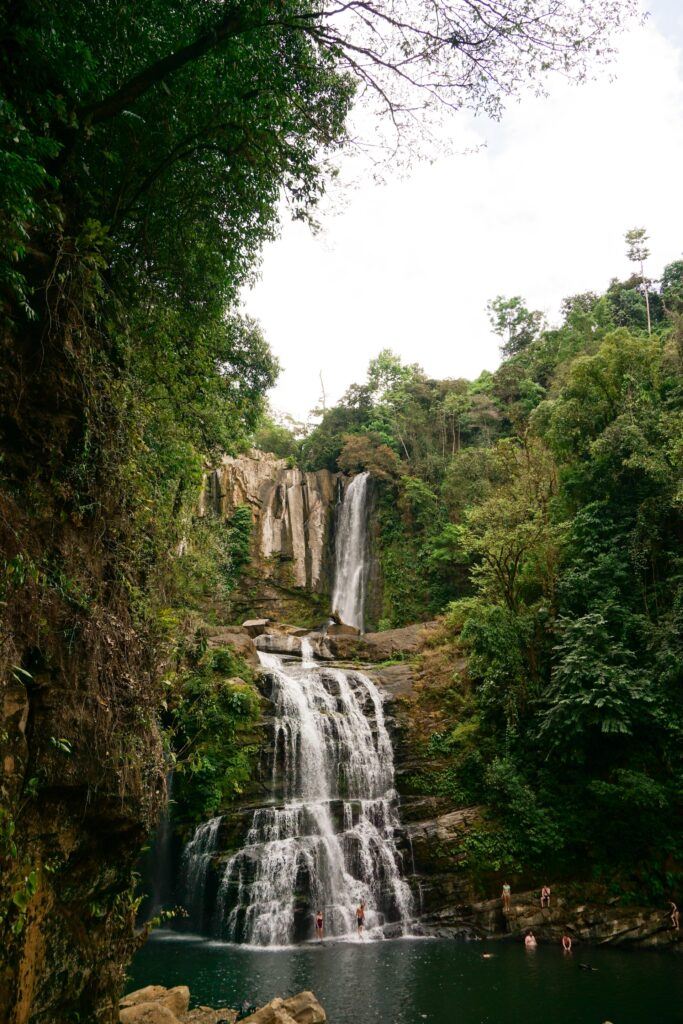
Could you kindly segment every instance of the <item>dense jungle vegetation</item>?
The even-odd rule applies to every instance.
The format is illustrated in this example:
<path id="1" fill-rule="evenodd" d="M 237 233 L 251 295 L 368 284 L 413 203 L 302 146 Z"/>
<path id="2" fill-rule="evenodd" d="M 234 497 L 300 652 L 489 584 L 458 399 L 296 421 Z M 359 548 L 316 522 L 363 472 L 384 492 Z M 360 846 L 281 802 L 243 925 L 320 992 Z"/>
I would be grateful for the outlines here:
<path id="1" fill-rule="evenodd" d="M 192 607 L 202 570 L 186 571 L 172 556 L 189 531 L 203 462 L 217 452 L 238 450 L 256 431 L 277 366 L 257 325 L 241 315 L 237 296 L 257 265 L 262 244 L 275 235 L 281 212 L 311 220 L 343 145 L 362 142 L 346 125 L 353 103 L 365 103 L 374 153 L 379 138 L 404 157 L 428 150 L 440 114 L 468 107 L 498 117 L 507 98 L 555 71 L 580 80 L 591 63 L 609 57 L 611 37 L 636 10 L 633 0 L 581 3 L 495 0 L 413 5 L 404 0 L 322 6 L 305 0 L 271 2 L 84 0 L 5 0 L 0 6 L 0 676 L 2 690 L 0 824 L 0 1022 L 111 1021 L 134 931 L 133 867 L 163 799 L 164 758 L 158 724 L 164 705 L 163 671 L 185 659 L 185 608 Z M 450 575 L 462 545 L 449 530 L 466 528 L 470 546 L 486 545 L 486 522 L 448 517 L 433 473 L 414 464 L 400 486 L 413 545 L 428 548 L 427 506 L 434 500 L 443 520 L 428 572 L 448 599 Z M 664 656 L 657 625 L 671 610 L 664 532 L 653 536 L 646 614 L 629 603 L 616 664 L 640 641 L 648 666 Z M 517 615 L 528 625 L 538 619 L 531 580 L 536 547 L 514 579 L 515 609 L 502 606 L 500 631 Z M 494 445 L 486 481 L 493 502 L 500 474 L 519 480 L 518 504 L 526 500 L 518 452 Z M 389 438 L 389 423 L 373 425 L 387 450 L 366 435 L 395 477 L 414 440 Z M 379 368 L 382 393 L 422 387 L 420 375 Z M 635 700 L 655 712 L 638 675 L 621 722 L 629 722 Z M 568 495 L 588 509 L 590 483 L 577 472 Z M 411 614 L 397 584 L 386 616 L 393 621 Z M 444 423 L 444 452 L 459 429 L 466 421 L 450 410 Z M 482 609 L 496 578 L 482 570 L 477 580 Z M 201 658 L 189 668 L 205 680 L 222 671 Z M 484 383 L 471 399 L 482 411 L 492 400 Z M 523 716 L 523 668 L 511 688 Z M 217 571 L 229 575 L 236 570 L 230 545 Z M 642 401 L 656 402 L 665 364 Z M 535 394 L 521 394 L 509 407 L 522 413 Z M 631 467 L 653 486 L 660 470 Z M 652 496 L 662 532 L 668 507 Z M 557 453 L 583 467 L 583 452 Z M 561 434 L 558 411 L 545 432 Z M 605 672 L 614 671 L 612 648 L 607 644 Z M 323 464 L 312 446 L 306 464 Z M 348 448 L 343 465 L 361 464 Z M 529 459 L 546 457 L 529 443 Z M 628 510 L 615 498 L 620 523 Z M 608 616 L 599 636 L 616 627 Z M 662 426 L 648 424 L 651 441 Z"/>
<path id="2" fill-rule="evenodd" d="M 503 360 L 499 370 L 473 380 L 429 380 L 417 365 L 405 366 L 387 349 L 371 362 L 366 381 L 353 387 L 303 440 L 279 428 L 279 450 L 309 468 L 369 469 L 381 482 L 378 508 L 385 595 L 384 627 L 445 613 L 443 643 L 468 655 L 467 680 L 456 677 L 443 699 L 450 704 L 450 727 L 431 736 L 429 748 L 441 767 L 415 784 L 466 803 L 482 801 L 495 811 L 497 824 L 470 840 L 470 865 L 518 871 L 542 862 L 547 869 L 585 872 L 586 866 L 618 888 L 635 884 L 655 895 L 670 890 L 682 866 L 683 624 L 681 482 L 683 436 L 683 260 L 665 267 L 660 282 L 646 292 L 640 276 L 612 283 L 603 295 L 585 293 L 564 300 L 561 326 L 551 329 L 517 297 L 490 303 L 492 326 L 501 335 Z"/>

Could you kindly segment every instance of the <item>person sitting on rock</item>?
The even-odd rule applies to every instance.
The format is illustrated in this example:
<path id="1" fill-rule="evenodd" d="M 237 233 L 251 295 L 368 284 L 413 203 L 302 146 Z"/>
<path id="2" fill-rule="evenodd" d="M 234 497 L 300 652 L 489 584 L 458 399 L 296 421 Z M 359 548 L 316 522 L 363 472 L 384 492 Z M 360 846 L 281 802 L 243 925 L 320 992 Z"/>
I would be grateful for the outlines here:
<path id="1" fill-rule="evenodd" d="M 546 884 L 544 884 L 541 890 L 540 901 L 541 908 L 550 908 L 550 900 L 551 892 L 550 887 Z"/>
<path id="2" fill-rule="evenodd" d="M 531 930 L 528 930 L 525 936 L 524 942 L 527 949 L 533 949 L 537 947 L 537 942 L 533 933 Z"/>
<path id="3" fill-rule="evenodd" d="M 510 911 L 511 888 L 509 883 L 503 883 L 502 891 L 503 911 L 506 913 Z"/>
<path id="4" fill-rule="evenodd" d="M 572 949 L 572 941 L 571 937 L 568 933 L 567 929 L 565 927 L 565 931 L 562 937 L 562 948 L 565 953 L 570 953 Z"/>

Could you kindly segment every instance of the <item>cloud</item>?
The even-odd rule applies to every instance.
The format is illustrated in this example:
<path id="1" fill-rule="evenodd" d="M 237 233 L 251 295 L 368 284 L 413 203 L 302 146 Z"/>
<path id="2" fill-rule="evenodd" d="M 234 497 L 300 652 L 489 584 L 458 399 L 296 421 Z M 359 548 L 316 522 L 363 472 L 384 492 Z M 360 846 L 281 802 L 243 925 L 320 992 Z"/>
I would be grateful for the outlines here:
<path id="1" fill-rule="evenodd" d="M 458 143 L 489 139 L 487 150 L 416 166 L 408 179 L 379 186 L 368 184 L 355 190 L 342 213 L 327 218 L 324 231 L 315 237 L 301 224 L 285 224 L 281 238 L 265 250 L 261 280 L 245 298 L 247 311 L 258 318 L 284 370 L 271 398 L 275 407 L 302 418 L 319 402 L 321 370 L 329 402 L 337 400 L 351 383 L 363 379 L 368 360 L 387 345 L 435 377 L 474 377 L 498 363 L 497 339 L 492 336 L 485 313 L 486 301 L 497 294 L 522 294 L 532 306 L 555 316 L 564 295 L 604 287 L 612 276 L 628 274 L 623 235 L 630 226 L 646 226 L 651 236 L 651 274 L 683 251 L 683 209 L 678 199 L 683 158 L 683 80 L 678 49 L 653 23 L 626 36 L 610 75 L 580 87 L 556 80 L 549 99 L 529 97 L 509 109 L 499 127 L 461 120 Z"/>

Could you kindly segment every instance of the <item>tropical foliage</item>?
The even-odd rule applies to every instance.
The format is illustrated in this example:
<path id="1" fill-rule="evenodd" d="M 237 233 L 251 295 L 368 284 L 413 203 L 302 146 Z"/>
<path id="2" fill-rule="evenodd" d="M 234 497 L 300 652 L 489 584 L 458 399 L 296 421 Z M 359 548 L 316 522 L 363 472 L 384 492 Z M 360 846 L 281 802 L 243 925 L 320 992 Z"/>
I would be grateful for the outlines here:
<path id="1" fill-rule="evenodd" d="M 681 861 L 683 701 L 681 458 L 683 451 L 683 264 L 666 266 L 660 282 L 613 281 L 603 296 L 588 293 L 565 300 L 561 326 L 546 329 L 518 297 L 491 303 L 494 326 L 503 336 L 502 368 L 475 381 L 436 381 L 384 351 L 370 366 L 366 383 L 354 387 L 299 446 L 304 465 L 371 470 L 377 480 L 386 627 L 445 612 L 443 642 L 456 658 L 464 651 L 469 666 L 443 699 L 451 707 L 450 730 L 436 734 L 426 752 L 440 755 L 438 771 L 421 775 L 421 788 L 489 807 L 488 824 L 470 841 L 469 866 L 521 871 L 540 861 L 560 871 L 598 871 L 616 886 L 637 883 L 661 895 Z"/>

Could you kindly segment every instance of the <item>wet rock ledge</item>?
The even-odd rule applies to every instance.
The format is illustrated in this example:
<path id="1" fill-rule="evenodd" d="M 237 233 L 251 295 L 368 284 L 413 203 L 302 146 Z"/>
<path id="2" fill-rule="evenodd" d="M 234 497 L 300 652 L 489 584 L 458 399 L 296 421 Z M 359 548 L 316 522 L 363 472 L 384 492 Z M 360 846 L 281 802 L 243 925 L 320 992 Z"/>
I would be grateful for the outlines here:
<path id="1" fill-rule="evenodd" d="M 168 988 L 158 985 L 150 985 L 122 997 L 119 1006 L 119 1017 L 121 1024 L 234 1024 L 238 1011 L 229 1007 L 215 1009 L 203 1006 L 189 1010 L 190 992 L 187 986 Z M 278 997 L 248 1016 L 242 1018 L 245 1024 L 325 1024 L 326 1013 L 311 991 L 303 991 L 297 995 L 284 999 Z"/>

